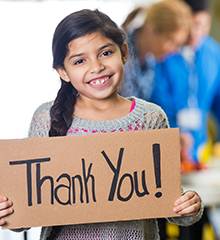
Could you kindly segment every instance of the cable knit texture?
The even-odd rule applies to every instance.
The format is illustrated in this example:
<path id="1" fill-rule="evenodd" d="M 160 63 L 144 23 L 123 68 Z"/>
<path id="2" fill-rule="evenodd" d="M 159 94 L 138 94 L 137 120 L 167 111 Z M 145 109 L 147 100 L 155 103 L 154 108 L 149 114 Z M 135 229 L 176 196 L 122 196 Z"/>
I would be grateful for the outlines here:
<path id="1" fill-rule="evenodd" d="M 146 220 L 126 221 L 122 222 L 100 223 L 89 224 L 71 225 L 51 227 L 42 227 L 41 240 L 89 240 L 87 239 L 96 240 L 158 240 L 159 238 L 157 222 L 155 219 L 148 219 Z M 82 119 L 76 116 L 74 116 L 72 124 L 67 133 L 67 135 L 76 135 L 81 136 L 99 132 L 131 131 L 138 130 L 159 129 L 168 127 L 168 123 L 166 115 L 160 107 L 154 104 L 133 97 L 129 100 L 135 99 L 136 104 L 133 110 L 125 116 L 118 119 L 98 121 Z M 49 112 L 53 102 L 49 102 L 41 105 L 36 111 L 33 116 L 29 132 L 29 137 L 38 136 L 40 137 L 47 136 L 50 128 L 50 116 Z M 189 225 L 199 220 L 202 213 L 202 208 L 197 216 L 189 217 L 180 217 L 167 219 L 171 222 L 181 225 Z"/>

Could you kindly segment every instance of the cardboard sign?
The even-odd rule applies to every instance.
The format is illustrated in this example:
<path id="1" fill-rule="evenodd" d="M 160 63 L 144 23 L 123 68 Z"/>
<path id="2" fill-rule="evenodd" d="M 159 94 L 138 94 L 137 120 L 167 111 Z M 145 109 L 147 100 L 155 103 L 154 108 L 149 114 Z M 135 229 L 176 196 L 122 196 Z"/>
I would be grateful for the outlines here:
<path id="1" fill-rule="evenodd" d="M 158 130 L 95 134 L 89 136 L 75 137 L 31 138 L 19 140 L 0 140 L 0 194 L 5 195 L 14 202 L 14 213 L 7 218 L 8 223 L 7 227 L 12 228 L 36 226 L 45 226 L 115 221 L 175 216 L 172 210 L 174 202 L 180 195 L 180 160 L 179 133 L 178 129 L 164 129 Z"/>

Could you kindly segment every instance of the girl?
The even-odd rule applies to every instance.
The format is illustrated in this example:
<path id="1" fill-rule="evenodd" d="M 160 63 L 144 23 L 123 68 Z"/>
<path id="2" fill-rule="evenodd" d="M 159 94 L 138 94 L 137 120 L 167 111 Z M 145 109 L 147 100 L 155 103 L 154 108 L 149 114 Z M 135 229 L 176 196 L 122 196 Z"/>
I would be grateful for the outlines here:
<path id="1" fill-rule="evenodd" d="M 123 77 L 123 71 L 128 52 L 127 45 L 125 41 L 125 34 L 109 17 L 97 10 L 81 10 L 68 16 L 60 22 L 55 31 L 53 41 L 53 66 L 57 71 L 61 79 L 62 85 L 54 102 L 45 103 L 38 108 L 33 117 L 30 129 L 30 136 L 47 136 L 84 135 L 99 132 L 103 132 L 156 129 L 168 127 L 167 119 L 163 111 L 157 106 L 136 98 L 124 98 L 118 95 L 118 89 Z M 42 228 L 41 240 L 94 239 L 143 239 L 154 240 L 159 239 L 156 219 L 145 220 L 118 222 L 46 227 Z M 187 225 L 194 223 L 199 219 L 202 213 L 201 200 L 197 193 L 193 192 L 187 192 L 174 203 L 174 212 L 181 216 L 170 220 L 176 223 Z M 0 201 L 0 217 L 2 226 L 5 222 L 4 217 L 12 213 L 12 202 L 5 197 L 1 196 Z"/>

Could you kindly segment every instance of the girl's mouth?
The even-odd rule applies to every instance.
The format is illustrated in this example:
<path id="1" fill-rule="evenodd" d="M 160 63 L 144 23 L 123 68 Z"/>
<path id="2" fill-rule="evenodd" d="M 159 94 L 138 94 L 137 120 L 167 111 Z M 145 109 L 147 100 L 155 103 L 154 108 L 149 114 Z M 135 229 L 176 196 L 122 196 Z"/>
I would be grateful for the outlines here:
<path id="1" fill-rule="evenodd" d="M 110 76 L 106 76 L 98 78 L 97 78 L 90 81 L 89 84 L 96 86 L 103 85 L 109 80 Z"/>
<path id="2" fill-rule="evenodd" d="M 112 78 L 113 74 L 111 75 L 106 75 L 100 76 L 92 79 L 87 83 L 93 88 L 99 90 L 103 90 L 109 87 L 112 83 Z"/>

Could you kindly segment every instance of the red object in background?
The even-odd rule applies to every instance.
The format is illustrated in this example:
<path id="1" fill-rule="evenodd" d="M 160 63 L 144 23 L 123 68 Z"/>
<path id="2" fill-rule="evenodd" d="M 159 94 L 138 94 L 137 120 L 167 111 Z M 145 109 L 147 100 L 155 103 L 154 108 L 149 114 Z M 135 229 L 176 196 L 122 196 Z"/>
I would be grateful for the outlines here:
<path id="1" fill-rule="evenodd" d="M 206 168 L 207 167 L 203 164 L 196 162 L 194 162 L 191 158 L 188 153 L 188 149 L 184 148 L 182 148 L 181 151 L 181 173 L 189 173 L 189 172 L 201 170 Z"/>

